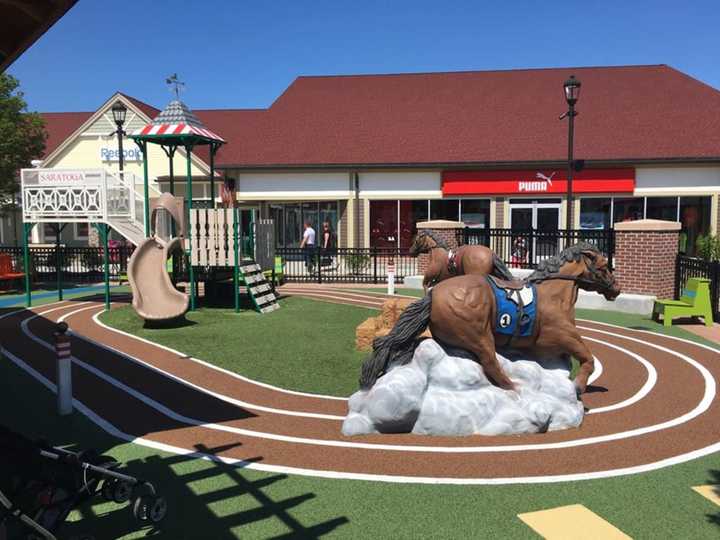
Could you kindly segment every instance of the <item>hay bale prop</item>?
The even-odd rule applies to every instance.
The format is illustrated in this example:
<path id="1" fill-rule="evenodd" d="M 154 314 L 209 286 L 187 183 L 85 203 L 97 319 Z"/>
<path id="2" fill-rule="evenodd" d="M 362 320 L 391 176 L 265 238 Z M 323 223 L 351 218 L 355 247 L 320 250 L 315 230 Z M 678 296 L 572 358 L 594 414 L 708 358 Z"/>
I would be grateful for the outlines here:
<path id="1" fill-rule="evenodd" d="M 372 350 L 372 344 L 374 339 L 388 334 L 395 324 L 403 311 L 416 299 L 408 297 L 406 298 L 389 298 L 383 304 L 380 315 L 369 318 L 356 328 L 356 349 L 362 351 L 368 351 Z M 432 337 L 430 331 L 427 330 L 418 337 Z"/>

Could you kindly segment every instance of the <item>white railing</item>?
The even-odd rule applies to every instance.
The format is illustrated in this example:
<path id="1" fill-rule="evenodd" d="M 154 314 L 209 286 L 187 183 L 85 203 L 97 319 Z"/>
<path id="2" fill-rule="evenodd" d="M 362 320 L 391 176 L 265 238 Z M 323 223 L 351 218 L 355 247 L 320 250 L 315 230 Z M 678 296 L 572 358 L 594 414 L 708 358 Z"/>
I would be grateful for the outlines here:
<path id="1" fill-rule="evenodd" d="M 44 169 L 22 169 L 21 174 L 21 182 L 23 217 L 25 222 L 100 222 L 124 221 L 144 229 L 144 198 L 142 181 L 131 173 L 114 173 L 101 169 L 78 169 L 74 170 Z M 149 197 L 157 197 L 161 193 L 151 184 Z"/>

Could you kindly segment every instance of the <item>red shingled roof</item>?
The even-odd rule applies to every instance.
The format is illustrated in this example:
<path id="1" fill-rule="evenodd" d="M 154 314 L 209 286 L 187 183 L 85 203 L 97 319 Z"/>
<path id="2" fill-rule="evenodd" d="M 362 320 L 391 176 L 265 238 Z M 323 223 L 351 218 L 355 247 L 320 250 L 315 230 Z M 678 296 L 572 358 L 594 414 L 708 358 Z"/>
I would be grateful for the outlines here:
<path id="1" fill-rule="evenodd" d="M 582 83 L 575 137 L 575 157 L 597 162 L 610 161 L 639 162 L 657 160 L 697 161 L 720 160 L 720 91 L 665 65 L 641 66 L 541 69 L 385 75 L 298 77 L 267 110 L 194 110 L 202 122 L 229 142 L 217 154 L 216 164 L 225 167 L 293 167 L 335 165 L 489 165 L 565 161 L 567 149 L 567 122 L 557 118 L 567 107 L 562 94 L 562 82 L 573 73 Z M 65 121 L 49 122 L 48 154 L 53 148 L 53 141 L 73 132 L 66 127 L 74 117 L 78 127 L 91 113 L 51 113 L 43 117 L 69 115 Z M 151 118 L 160 111 L 126 95 Z M 208 163 L 207 151 L 198 155 Z"/>
<path id="2" fill-rule="evenodd" d="M 43 158 L 49 155 L 86 121 L 95 113 L 93 112 L 57 112 L 53 113 L 39 113 L 44 121 L 47 134 L 46 146 Z"/>
<path id="3" fill-rule="evenodd" d="M 642 66 L 354 76 L 298 77 L 266 113 L 229 111 L 206 123 L 228 140 L 218 163 L 222 165 L 255 166 L 345 164 L 371 165 L 392 164 L 490 164 L 565 160 L 567 149 L 567 122 L 557 118 L 567 107 L 562 94 L 562 83 L 572 73 L 583 82 L 576 122 L 576 157 L 593 160 L 720 159 L 720 92 L 666 65 Z"/>

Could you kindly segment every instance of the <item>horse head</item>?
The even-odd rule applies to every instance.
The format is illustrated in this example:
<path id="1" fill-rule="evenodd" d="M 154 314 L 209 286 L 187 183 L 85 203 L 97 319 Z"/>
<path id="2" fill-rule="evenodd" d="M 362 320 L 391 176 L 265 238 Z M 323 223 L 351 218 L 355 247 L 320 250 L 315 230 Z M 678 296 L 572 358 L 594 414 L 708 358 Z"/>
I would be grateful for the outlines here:
<path id="1" fill-rule="evenodd" d="M 426 253 L 436 247 L 447 249 L 444 243 L 435 238 L 430 231 L 424 230 L 420 230 L 417 234 L 409 250 L 409 254 L 412 256 L 417 256 L 422 253 Z"/>
<path id="2" fill-rule="evenodd" d="M 607 258 L 602 254 L 596 246 L 586 242 L 581 242 L 563 250 L 559 255 L 551 257 L 542 261 L 535 272 L 528 277 L 529 282 L 540 282 L 552 279 L 568 279 L 574 281 L 580 288 L 600 293 L 608 300 L 614 300 L 620 293 L 620 289 L 609 267 Z"/>
<path id="3" fill-rule="evenodd" d="M 584 267 L 581 275 L 582 281 L 579 283 L 583 289 L 597 292 L 603 295 L 609 301 L 615 300 L 621 291 L 619 286 L 609 266 L 607 258 L 594 246 L 589 245 L 581 250 L 581 258 L 580 262 Z"/>

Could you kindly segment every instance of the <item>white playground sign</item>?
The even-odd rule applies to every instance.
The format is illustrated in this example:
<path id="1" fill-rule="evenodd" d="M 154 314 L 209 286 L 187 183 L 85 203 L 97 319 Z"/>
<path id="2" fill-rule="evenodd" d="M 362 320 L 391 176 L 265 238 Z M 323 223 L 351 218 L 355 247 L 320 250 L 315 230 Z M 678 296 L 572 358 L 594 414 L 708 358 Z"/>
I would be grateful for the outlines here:
<path id="1" fill-rule="evenodd" d="M 59 171 L 45 170 L 38 173 L 38 178 L 39 182 L 44 184 L 75 183 L 85 183 L 85 174 L 80 171 Z"/>

